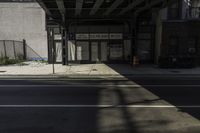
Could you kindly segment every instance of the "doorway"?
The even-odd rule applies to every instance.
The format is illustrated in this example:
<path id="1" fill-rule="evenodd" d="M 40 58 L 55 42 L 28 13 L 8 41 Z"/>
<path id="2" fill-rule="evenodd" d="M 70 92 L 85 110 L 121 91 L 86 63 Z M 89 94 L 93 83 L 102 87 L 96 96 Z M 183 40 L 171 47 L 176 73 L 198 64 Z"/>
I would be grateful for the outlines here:
<path id="1" fill-rule="evenodd" d="M 109 56 L 109 60 L 112 61 L 121 61 L 123 58 L 123 47 L 122 43 L 116 43 L 118 42 L 114 43 L 111 43 L 110 46 L 109 52 L 110 52 Z"/>
<path id="2" fill-rule="evenodd" d="M 105 41 L 94 41 L 92 42 L 91 43 L 91 62 L 98 63 L 102 62 L 106 62 L 107 60 L 108 53 L 107 49 L 108 51 L 107 44 L 109 44 Z"/>
<path id="3" fill-rule="evenodd" d="M 61 41 L 55 41 L 55 62 L 57 63 L 61 63 L 62 61 L 62 45 Z"/>
<path id="4" fill-rule="evenodd" d="M 94 62 L 100 62 L 99 49 L 99 42 L 91 42 L 91 61 Z"/>
<path id="5" fill-rule="evenodd" d="M 84 62 L 88 62 L 89 60 L 89 42 L 87 41 L 77 41 L 76 44 L 76 48 L 77 54 L 76 55 L 77 61 Z"/>

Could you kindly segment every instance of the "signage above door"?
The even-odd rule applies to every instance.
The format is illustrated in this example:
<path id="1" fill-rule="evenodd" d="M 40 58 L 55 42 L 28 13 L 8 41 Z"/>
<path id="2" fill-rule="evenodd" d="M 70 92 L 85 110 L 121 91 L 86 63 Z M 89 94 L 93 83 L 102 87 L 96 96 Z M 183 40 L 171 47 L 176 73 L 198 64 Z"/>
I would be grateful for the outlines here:
<path id="1" fill-rule="evenodd" d="M 111 34 L 103 33 L 92 33 L 90 34 L 76 34 L 76 40 L 90 40 L 88 39 L 93 40 L 106 40 L 110 39 L 117 40 L 118 39 L 119 40 L 123 39 L 123 34 L 121 33 L 109 33 Z"/>

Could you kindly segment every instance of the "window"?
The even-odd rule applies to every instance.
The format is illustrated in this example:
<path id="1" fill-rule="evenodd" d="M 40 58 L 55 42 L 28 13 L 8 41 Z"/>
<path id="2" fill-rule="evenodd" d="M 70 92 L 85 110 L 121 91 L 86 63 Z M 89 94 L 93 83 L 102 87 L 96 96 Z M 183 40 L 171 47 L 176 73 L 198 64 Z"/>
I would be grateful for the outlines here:
<path id="1" fill-rule="evenodd" d="M 170 6 L 169 5 L 168 12 L 168 19 L 174 20 L 175 19 L 180 19 L 181 15 L 181 3 L 183 3 L 179 0 L 177 3 L 173 4 Z"/>

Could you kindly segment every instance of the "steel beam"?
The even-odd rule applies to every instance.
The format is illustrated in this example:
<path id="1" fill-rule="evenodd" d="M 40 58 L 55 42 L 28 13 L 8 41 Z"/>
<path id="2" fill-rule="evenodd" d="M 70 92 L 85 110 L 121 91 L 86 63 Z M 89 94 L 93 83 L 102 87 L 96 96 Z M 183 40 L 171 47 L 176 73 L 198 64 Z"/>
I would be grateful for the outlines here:
<path id="1" fill-rule="evenodd" d="M 136 11 L 136 14 L 138 14 L 143 11 L 147 10 L 158 4 L 162 4 L 162 7 L 159 8 L 163 8 L 163 7 L 168 5 L 168 3 L 171 3 L 173 1 L 174 2 L 179 0 L 170 0 L 172 1 L 166 0 L 154 0 L 154 1 L 146 3 L 146 5 L 142 8 L 141 8 Z"/>
<path id="2" fill-rule="evenodd" d="M 105 15 L 107 16 L 108 15 L 115 10 L 118 6 L 124 2 L 124 0 L 115 0 L 115 1 L 104 14 Z"/>
<path id="3" fill-rule="evenodd" d="M 95 15 L 95 14 L 99 9 L 102 4 L 103 4 L 104 0 L 97 0 L 94 5 L 92 9 L 91 10 L 90 15 Z"/>
<path id="4" fill-rule="evenodd" d="M 75 14 L 76 16 L 81 14 L 82 9 L 83 5 L 83 0 L 76 0 L 76 5 Z"/>
<path id="5" fill-rule="evenodd" d="M 135 0 L 125 8 L 118 14 L 121 15 L 122 15 L 127 12 L 131 10 L 137 6 L 138 5 L 144 2 L 144 0 Z"/>
<path id="6" fill-rule="evenodd" d="M 61 14 L 61 15 L 64 14 L 65 14 L 65 6 L 63 0 L 56 0 L 56 3 Z"/>
<path id="7" fill-rule="evenodd" d="M 136 15 L 137 14 L 143 11 L 147 10 L 156 5 L 163 2 L 163 0 L 155 0 L 151 2 L 147 2 L 145 6 L 141 8 L 140 8 L 136 11 Z"/>
<path id="8" fill-rule="evenodd" d="M 36 1 L 44 10 L 48 16 L 49 16 L 53 15 L 51 13 L 42 0 L 36 0 Z"/>

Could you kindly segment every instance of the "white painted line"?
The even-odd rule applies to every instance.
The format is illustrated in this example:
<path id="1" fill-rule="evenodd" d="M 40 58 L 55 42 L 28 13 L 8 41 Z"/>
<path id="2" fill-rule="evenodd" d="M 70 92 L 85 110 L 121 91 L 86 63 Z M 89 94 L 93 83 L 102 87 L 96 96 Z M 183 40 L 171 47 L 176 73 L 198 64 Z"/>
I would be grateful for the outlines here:
<path id="1" fill-rule="evenodd" d="M 74 84 L 70 85 L 0 85 L 0 87 L 106 87 L 104 86 L 111 87 L 117 87 L 115 86 L 122 87 L 140 87 L 140 85 L 116 85 L 102 84 L 103 85 L 96 84 L 92 84 L 88 85 L 84 84 Z"/>
<path id="2" fill-rule="evenodd" d="M 123 77 L 115 78 L 110 77 L 102 78 L 101 77 L 97 78 L 90 77 L 88 78 L 62 78 L 64 79 L 59 78 L 55 79 L 57 78 L 45 78 L 47 79 L 43 78 L 5 78 L 1 79 L 0 77 L 0 81 L 11 81 L 9 80 L 14 81 L 12 80 L 17 81 L 84 81 L 86 80 L 91 81 L 95 80 L 96 81 L 106 81 L 104 80 L 109 81 L 114 81 L 112 80 L 119 81 L 129 81 L 128 79 Z"/>
<path id="3" fill-rule="evenodd" d="M 0 108 L 200 108 L 200 105 L 183 106 L 166 105 L 0 105 Z"/>
<path id="4" fill-rule="evenodd" d="M 200 85 L 126 85 L 120 84 L 122 85 L 112 84 L 72 84 L 70 85 L 0 85 L 0 87 L 200 87 Z"/>
<path id="5" fill-rule="evenodd" d="M 139 85 L 118 85 L 104 84 L 88 84 L 90 85 L 82 84 L 73 84 L 71 85 L 0 85 L 0 87 L 106 87 L 104 86 L 109 87 L 142 87 Z"/>

